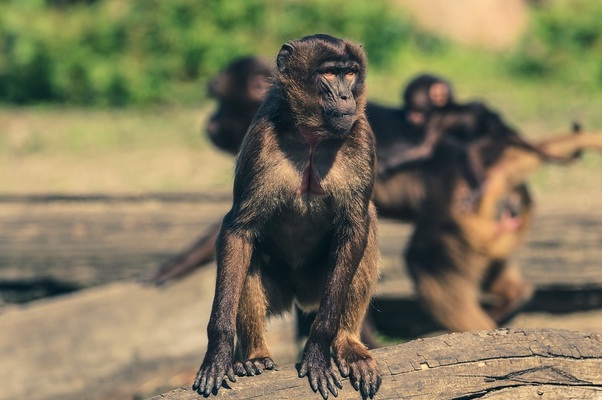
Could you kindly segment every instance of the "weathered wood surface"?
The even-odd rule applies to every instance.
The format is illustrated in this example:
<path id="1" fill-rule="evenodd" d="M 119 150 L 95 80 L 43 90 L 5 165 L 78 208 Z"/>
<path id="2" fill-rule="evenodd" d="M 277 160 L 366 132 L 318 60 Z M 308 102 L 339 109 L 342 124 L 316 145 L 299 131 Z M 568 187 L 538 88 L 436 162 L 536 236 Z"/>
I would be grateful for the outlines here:
<path id="1" fill-rule="evenodd" d="M 383 371 L 383 383 L 375 399 L 439 399 L 597 399 L 602 398 L 602 335 L 560 330 L 523 330 L 502 329 L 486 332 L 457 333 L 417 340 L 404 344 L 372 351 Z M 234 399 L 302 399 L 321 398 L 312 392 L 306 378 L 299 379 L 295 365 L 288 365 L 276 371 L 269 371 L 259 376 L 240 378 L 234 383 L 229 383 L 230 389 L 222 387 L 215 398 Z M 181 388 L 155 397 L 151 400 L 191 400 L 202 397 L 187 388 Z M 359 399 L 359 394 L 345 381 L 339 393 L 339 399 Z"/>
<path id="2" fill-rule="evenodd" d="M 202 357 L 206 340 L 204 334 L 213 293 L 215 268 L 207 268 L 186 279 L 159 289 L 142 287 L 131 280 L 155 268 L 157 264 L 193 240 L 207 225 L 220 217 L 228 207 L 228 202 L 145 198 L 79 201 L 56 199 L 34 199 L 30 202 L 8 201 L 0 205 L 0 296 L 8 298 L 7 305 L 0 310 L 0 399 L 126 399 L 139 398 L 191 383 Z M 600 274 L 600 218 L 566 218 L 566 212 L 543 214 L 524 252 L 519 253 L 518 261 L 529 278 L 556 279 L 583 287 L 582 279 L 596 283 L 596 274 Z M 384 259 L 384 288 L 388 283 L 405 285 L 396 289 L 410 301 L 408 311 L 396 309 L 395 318 L 388 314 L 387 321 L 403 321 L 412 326 L 411 312 L 420 313 L 412 299 L 411 288 L 400 261 L 401 249 L 410 230 L 407 226 L 382 221 L 380 228 Z M 569 315 L 520 314 L 510 326 L 564 328 L 602 333 L 602 311 L 598 309 Z M 31 287 L 40 276 L 52 278 L 56 284 L 92 288 L 19 306 L 10 305 L 14 286 Z M 271 326 L 269 342 L 277 361 L 282 364 L 296 361 L 297 352 L 291 318 L 275 320 Z M 567 237 L 556 228 L 561 225 L 581 238 Z M 49 282 L 38 281 L 42 295 Z M 546 245 L 532 247 L 532 242 Z"/>
<path id="3" fill-rule="evenodd" d="M 216 194 L 196 197 L 192 195 L 103 197 L 97 196 L 76 198 L 62 197 L 0 197 L 0 292 L 7 302 L 19 301 L 18 297 L 29 284 L 32 293 L 37 290 L 43 297 L 44 291 L 76 289 L 126 279 L 135 279 L 153 270 L 160 263 L 196 239 L 208 225 L 220 219 L 229 207 L 228 195 Z M 515 258 L 528 280 L 550 295 L 542 301 L 533 302 L 534 310 L 548 311 L 567 306 L 568 310 L 602 307 L 602 269 L 599 261 L 602 257 L 602 211 L 589 210 L 540 212 L 527 242 Z M 380 241 L 383 257 L 383 282 L 378 296 L 386 301 L 394 297 L 405 301 L 412 298 L 412 288 L 403 265 L 401 254 L 411 230 L 410 226 L 387 221 L 380 221 Z"/>
<path id="4" fill-rule="evenodd" d="M 206 331 L 215 284 L 215 269 L 208 268 L 196 272 L 191 278 L 177 282 L 164 288 L 145 287 L 135 282 L 118 282 L 87 289 L 67 295 L 30 303 L 24 306 L 8 306 L 0 316 L 0 399 L 51 399 L 74 400 L 97 399 L 130 399 L 156 393 L 160 387 L 163 391 L 191 382 L 204 354 L 206 343 Z M 274 319 L 268 327 L 268 338 L 277 359 L 293 362 L 297 355 L 292 319 L 288 318 Z"/>

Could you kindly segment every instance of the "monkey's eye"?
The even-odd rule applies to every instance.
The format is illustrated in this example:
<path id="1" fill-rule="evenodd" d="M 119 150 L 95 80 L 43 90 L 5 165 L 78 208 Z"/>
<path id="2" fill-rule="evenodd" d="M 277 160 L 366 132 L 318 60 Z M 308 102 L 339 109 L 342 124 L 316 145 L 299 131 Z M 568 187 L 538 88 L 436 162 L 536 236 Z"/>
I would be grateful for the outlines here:
<path id="1" fill-rule="evenodd" d="M 347 72 L 345 76 L 346 79 L 350 80 L 354 78 L 356 74 L 356 73 L 357 72 L 351 70 L 347 71 Z"/>
<path id="2" fill-rule="evenodd" d="M 322 72 L 323 77 L 327 79 L 328 80 L 333 80 L 336 78 L 336 74 L 334 70 L 332 69 L 327 69 Z"/>

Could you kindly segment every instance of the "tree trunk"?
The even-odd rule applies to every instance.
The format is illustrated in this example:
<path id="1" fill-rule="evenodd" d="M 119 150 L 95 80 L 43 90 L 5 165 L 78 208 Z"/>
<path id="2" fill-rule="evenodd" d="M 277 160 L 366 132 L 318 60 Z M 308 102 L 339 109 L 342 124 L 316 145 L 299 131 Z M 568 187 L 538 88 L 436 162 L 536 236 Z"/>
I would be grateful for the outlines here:
<path id="1" fill-rule="evenodd" d="M 602 335 L 562 330 L 530 330 L 500 329 L 484 332 L 453 333 L 426 339 L 418 339 L 404 344 L 372 351 L 383 372 L 383 383 L 375 399 L 595 399 L 602 399 Z M 259 376 L 238 378 L 237 382 L 228 384 L 230 388 L 222 387 L 217 396 L 209 397 L 241 399 L 319 399 L 319 394 L 312 393 L 306 378 L 298 379 L 295 365 L 287 365 L 276 371 L 269 371 Z M 156 400 L 189 400 L 201 397 L 189 388 L 181 388 L 151 399 Z M 360 395 L 346 381 L 339 393 L 339 399 L 359 399 Z"/>

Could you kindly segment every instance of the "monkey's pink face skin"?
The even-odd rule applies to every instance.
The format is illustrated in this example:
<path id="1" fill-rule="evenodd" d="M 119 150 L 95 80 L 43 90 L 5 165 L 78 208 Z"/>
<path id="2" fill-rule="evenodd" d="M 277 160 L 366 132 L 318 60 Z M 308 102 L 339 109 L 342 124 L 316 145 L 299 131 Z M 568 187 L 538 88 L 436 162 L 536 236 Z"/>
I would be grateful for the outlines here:
<path id="1" fill-rule="evenodd" d="M 432 105 L 439 108 L 446 106 L 449 100 L 450 96 L 448 85 L 444 83 L 436 83 L 430 86 L 429 95 Z"/>

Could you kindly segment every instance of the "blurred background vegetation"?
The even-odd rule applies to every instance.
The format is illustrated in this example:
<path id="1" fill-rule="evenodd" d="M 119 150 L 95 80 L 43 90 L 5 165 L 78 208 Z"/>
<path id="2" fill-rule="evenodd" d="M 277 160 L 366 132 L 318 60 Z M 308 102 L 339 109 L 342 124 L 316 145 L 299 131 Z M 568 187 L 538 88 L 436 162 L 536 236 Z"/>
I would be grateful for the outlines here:
<path id="1" fill-rule="evenodd" d="M 536 0 L 497 1 L 508 8 L 511 3 L 528 4 L 527 20 L 519 38 L 506 46 L 472 45 L 422 23 L 403 3 L 423 4 L 433 16 L 443 7 L 456 7 L 443 1 L 383 0 L 349 2 L 343 0 L 0 0 L 0 169 L 17 171 L 21 178 L 0 174 L 0 192 L 115 190 L 178 190 L 225 186 L 231 175 L 231 160 L 202 151 L 210 148 L 200 132 L 211 103 L 206 101 L 205 83 L 230 60 L 240 55 L 259 54 L 272 61 L 283 42 L 318 31 L 363 42 L 369 58 L 369 97 L 382 103 L 400 105 L 400 89 L 411 76 L 427 70 L 451 79 L 461 100 L 474 97 L 484 99 L 530 136 L 567 129 L 572 119 L 581 119 L 587 128 L 602 128 L 602 35 L 602 3 L 598 0 Z M 602 162 L 596 157 L 585 163 L 599 167 Z M 479 5 L 495 3 L 491 0 L 471 3 Z"/>
<path id="2" fill-rule="evenodd" d="M 419 64 L 449 65 L 450 72 L 460 68 L 467 75 L 458 77 L 465 81 L 478 68 L 487 78 L 553 80 L 589 91 L 602 89 L 602 2 L 595 0 L 552 1 L 533 7 L 531 24 L 521 43 L 510 51 L 469 50 L 421 29 L 408 15 L 389 1 L 350 2 L 346 0 L 169 0 L 0 0 L 0 101 L 13 104 L 58 103 L 82 106 L 120 106 L 158 103 L 191 104 L 204 98 L 203 83 L 235 56 L 253 53 L 272 58 L 283 42 L 315 32 L 324 32 L 361 41 L 366 46 L 372 74 L 402 75 Z M 480 63 L 467 62 L 467 58 L 484 58 Z"/>

